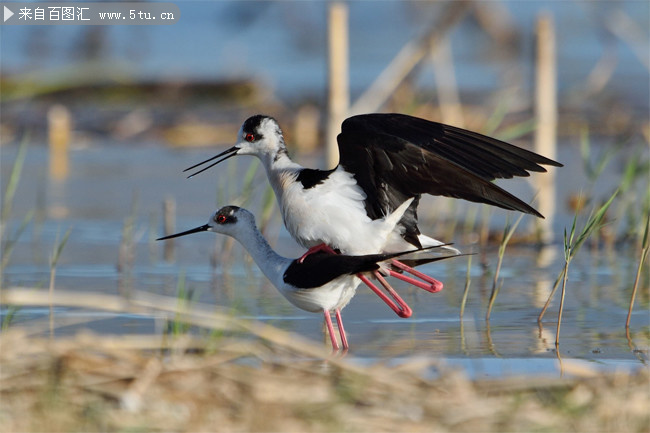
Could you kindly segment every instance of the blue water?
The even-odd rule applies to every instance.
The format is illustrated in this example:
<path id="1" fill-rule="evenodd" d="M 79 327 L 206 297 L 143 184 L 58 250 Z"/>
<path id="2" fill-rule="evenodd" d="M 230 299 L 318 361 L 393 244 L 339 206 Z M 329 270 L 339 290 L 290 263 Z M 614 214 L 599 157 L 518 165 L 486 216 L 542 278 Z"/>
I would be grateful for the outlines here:
<path id="1" fill-rule="evenodd" d="M 26 212 L 35 208 L 44 216 L 31 223 L 16 245 L 3 277 L 3 287 L 47 288 L 49 281 L 49 259 L 53 246 L 69 228 L 72 232 L 57 266 L 56 290 L 118 294 L 134 290 L 175 297 L 178 278 L 183 275 L 196 303 L 226 308 L 239 317 L 262 321 L 326 345 L 322 329 L 322 317 L 296 309 L 279 295 L 237 243 L 229 248 L 224 238 L 208 233 L 177 239 L 173 263 L 162 261 L 162 244 L 153 240 L 161 234 L 161 201 L 166 197 L 176 198 L 178 231 L 203 224 L 216 206 L 238 201 L 239 183 L 226 188 L 231 170 L 244 172 L 253 159 L 239 158 L 231 160 L 234 167 L 187 181 L 179 170 L 211 153 L 205 150 L 171 151 L 163 147 L 147 146 L 130 149 L 106 144 L 71 153 L 71 176 L 59 184 L 37 174 L 47 157 L 45 146 L 29 147 L 7 234 L 11 239 Z M 460 307 L 467 270 L 467 257 L 422 266 L 421 270 L 443 281 L 446 287 L 435 295 L 395 282 L 395 287 L 415 311 L 411 319 L 400 319 L 363 285 L 342 313 L 351 346 L 348 357 L 361 363 L 421 356 L 436 359 L 479 378 L 505 374 L 559 374 L 554 348 L 557 296 L 540 330 L 535 320 L 562 266 L 562 249 L 558 243 L 540 255 L 535 248 L 509 246 L 501 273 L 503 286 L 496 301 L 489 324 L 484 320 L 497 254 L 495 246 L 472 258 L 470 291 L 464 316 L 460 318 Z M 638 257 L 630 245 L 612 252 L 583 249 L 575 259 L 570 270 L 560 348 L 563 358 L 591 363 L 599 369 L 627 369 L 645 365 L 648 354 L 650 323 L 648 289 L 640 291 L 632 318 L 632 350 L 625 336 L 624 325 Z M 120 314 L 60 307 L 55 309 L 56 335 L 70 335 L 86 328 L 102 334 L 163 333 L 165 316 Z M 559 184 L 572 186 L 559 194 L 586 189 L 590 184 L 575 162 L 577 149 L 566 146 L 561 160 L 575 169 L 558 171 Z M 118 252 L 124 225 L 129 215 L 134 215 L 135 244 L 132 267 L 125 273 L 118 272 Z M 297 257 L 303 251 L 287 235 L 276 212 L 266 237 L 282 255 Z M 47 323 L 49 308 L 20 308 L 13 318 L 15 325 Z M 266 188 L 265 175 L 259 171 L 254 194 L 246 206 L 259 214 L 261 195 Z M 602 181 L 619 179 L 626 154 L 619 154 L 607 168 Z M 17 148 L 4 147 L 0 171 L 4 185 Z M 561 205 L 555 232 L 570 224 L 571 214 Z M 478 251 L 476 244 L 464 243 L 459 233 L 456 246 L 466 251 Z M 498 228 L 505 212 L 496 211 L 492 215 Z M 524 198 L 533 193 L 527 187 L 516 193 Z M 431 234 L 436 230 L 423 222 L 422 231 Z M 451 200 L 436 201 L 438 212 Z M 612 227 L 625 227 L 625 219 L 613 222 Z M 523 182 L 509 181 L 507 187 L 521 186 Z"/>

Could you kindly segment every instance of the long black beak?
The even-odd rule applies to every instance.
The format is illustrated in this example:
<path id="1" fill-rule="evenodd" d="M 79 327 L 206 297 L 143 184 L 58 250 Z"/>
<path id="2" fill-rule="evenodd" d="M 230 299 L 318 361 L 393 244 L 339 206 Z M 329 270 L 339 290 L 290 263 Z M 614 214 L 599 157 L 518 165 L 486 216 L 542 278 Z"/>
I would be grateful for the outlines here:
<path id="1" fill-rule="evenodd" d="M 187 235 L 199 232 L 208 231 L 210 228 L 209 224 L 205 224 L 205 225 L 197 227 L 193 229 L 189 230 L 179 233 L 171 235 L 170 235 L 156 239 L 157 241 L 161 240 L 165 240 L 178 237 Z"/>
<path id="2" fill-rule="evenodd" d="M 205 171 L 223 161 L 231 157 L 236 155 L 236 153 L 241 148 L 234 146 L 215 156 L 204 161 L 194 165 L 182 171 L 186 172 L 209 162 L 220 157 L 225 156 L 225 157 L 192 174 L 187 177 L 191 178 L 196 175 Z"/>

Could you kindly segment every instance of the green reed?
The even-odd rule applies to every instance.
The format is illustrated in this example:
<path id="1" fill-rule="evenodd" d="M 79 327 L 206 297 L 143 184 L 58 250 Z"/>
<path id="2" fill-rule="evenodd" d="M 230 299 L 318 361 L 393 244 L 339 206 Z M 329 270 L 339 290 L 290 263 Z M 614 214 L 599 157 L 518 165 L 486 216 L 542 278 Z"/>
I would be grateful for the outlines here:
<path id="1" fill-rule="evenodd" d="M 632 238 L 637 236 L 640 241 L 643 230 L 638 230 L 638 226 L 642 226 L 644 217 L 644 209 L 650 208 L 650 191 L 646 189 L 646 193 L 643 198 L 638 197 L 636 186 L 639 181 L 647 181 L 650 171 L 650 160 L 642 158 L 642 152 L 638 151 L 629 159 L 624 168 L 619 184 L 619 188 L 622 198 L 622 204 L 618 208 L 618 212 L 615 218 L 622 223 L 626 223 L 623 232 L 623 238 Z M 641 201 L 642 205 L 638 206 Z"/>
<path id="2" fill-rule="evenodd" d="M 634 282 L 625 326 L 626 330 L 629 335 L 629 327 L 634 304 L 643 267 L 646 261 L 650 247 L 649 233 L 650 231 L 650 210 L 646 208 L 646 217 L 645 226 L 641 248 L 639 262 Z"/>
<path id="3" fill-rule="evenodd" d="M 49 313 L 50 335 L 53 336 L 54 332 L 54 318 L 53 303 L 52 303 L 54 292 L 56 273 L 57 265 L 63 250 L 68 240 L 72 230 L 69 228 L 59 243 L 58 236 L 57 237 L 50 260 L 50 271 L 49 288 L 48 292 L 49 296 Z"/>
<path id="4" fill-rule="evenodd" d="M 588 179 L 593 184 L 598 179 L 615 154 L 616 147 L 610 148 L 601 155 L 594 161 L 592 161 L 592 150 L 590 137 L 588 128 L 586 125 L 580 129 L 580 154 L 584 172 Z"/>
<path id="5" fill-rule="evenodd" d="M 14 248 L 18 240 L 22 235 L 32 220 L 33 219 L 34 211 L 30 209 L 24 217 L 21 224 L 13 235 L 11 239 L 4 240 L 2 251 L 2 256 L 0 260 L 0 276 L 1 276 L 8 263 Z M 2 279 L 0 278 L 0 287 L 2 287 Z"/>
<path id="6" fill-rule="evenodd" d="M 470 277 L 471 270 L 472 254 L 468 254 L 468 258 L 466 276 L 466 280 L 463 294 L 461 302 L 460 310 L 461 326 L 462 324 L 462 320 L 464 313 L 468 296 L 470 286 L 471 282 L 471 275 Z"/>
<path id="7" fill-rule="evenodd" d="M 27 147 L 29 140 L 29 134 L 26 134 L 19 146 L 18 153 L 12 169 L 2 202 L 2 212 L 0 212 L 0 237 L 5 228 L 11 213 L 13 201 L 21 175 L 26 155 Z"/>
<path id="8" fill-rule="evenodd" d="M 184 318 L 188 309 L 192 302 L 194 297 L 194 290 L 187 288 L 185 271 L 181 271 L 178 277 L 176 290 L 177 310 L 173 319 L 167 322 L 166 330 L 166 334 L 176 337 L 186 334 L 190 328 L 190 324 Z"/>
<path id="9" fill-rule="evenodd" d="M 4 331 L 8 330 L 17 314 L 21 308 L 20 306 L 12 305 L 7 305 L 4 314 L 0 328 L 0 330 Z"/>
<path id="10" fill-rule="evenodd" d="M 32 220 L 34 212 L 30 211 L 26 214 L 18 228 L 11 239 L 5 239 L 9 220 L 12 212 L 13 202 L 24 164 L 29 138 L 27 133 L 19 145 L 18 152 L 9 177 L 2 201 L 2 209 L 0 213 L 0 240 L 2 240 L 2 247 L 0 263 L 0 288 L 2 285 L 2 274 L 9 261 L 11 254 L 16 243 Z"/>
<path id="11" fill-rule="evenodd" d="M 493 281 L 492 289 L 486 314 L 486 321 L 489 321 L 493 306 L 499 291 L 503 283 L 497 284 L 507 245 L 524 215 L 522 212 L 511 227 L 507 219 L 504 229 L 501 242 L 499 246 L 498 255 L 498 259 Z"/>
<path id="12" fill-rule="evenodd" d="M 630 238 L 635 234 L 641 236 L 642 231 L 636 229 L 643 221 L 643 213 L 639 211 L 639 199 L 635 188 L 640 181 L 646 181 L 650 172 L 650 161 L 643 155 L 647 152 L 643 143 L 643 148 L 636 151 L 626 162 L 618 186 L 619 196 L 619 202 L 613 219 L 617 221 L 619 226 L 615 231 L 618 237 L 625 239 Z M 616 155 L 617 151 L 623 147 L 633 145 L 633 143 L 629 143 L 629 137 L 625 137 L 615 143 L 598 156 L 594 156 L 588 126 L 583 126 L 580 131 L 580 152 L 584 173 L 592 186 L 586 194 L 589 201 L 593 195 L 593 186 Z M 650 195 L 646 195 L 645 201 L 650 202 Z M 625 225 L 621 231 L 621 224 Z"/>
<path id="13" fill-rule="evenodd" d="M 556 334 L 556 347 L 559 343 L 559 337 L 566 290 L 566 284 L 568 280 L 568 272 L 570 263 L 577 253 L 584 242 L 594 233 L 604 226 L 603 222 L 606 212 L 617 195 L 618 189 L 611 196 L 597 211 L 590 214 L 584 226 L 576 238 L 577 230 L 577 226 L 578 212 L 575 213 L 571 229 L 568 235 L 565 228 L 564 235 L 564 248 L 565 262 L 562 270 L 555 281 L 553 288 L 538 318 L 538 322 L 541 322 L 546 311 L 558 287 L 560 282 L 562 282 L 562 288 L 557 329 Z"/>

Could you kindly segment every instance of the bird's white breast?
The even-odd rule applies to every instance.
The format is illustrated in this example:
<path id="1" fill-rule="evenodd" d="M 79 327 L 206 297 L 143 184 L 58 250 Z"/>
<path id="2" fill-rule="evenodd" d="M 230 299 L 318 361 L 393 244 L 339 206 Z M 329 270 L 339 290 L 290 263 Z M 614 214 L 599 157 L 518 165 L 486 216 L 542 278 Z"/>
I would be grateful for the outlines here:
<path id="1" fill-rule="evenodd" d="M 296 181 L 297 171 L 291 175 L 285 174 L 283 179 L 279 179 L 277 194 L 286 228 L 299 243 L 307 248 L 324 243 L 340 250 L 344 254 L 361 255 L 381 252 L 390 234 L 395 229 L 394 224 L 388 224 L 382 219 L 371 221 L 366 212 L 364 202 L 366 195 L 356 182 L 353 176 L 339 167 L 323 182 L 311 188 L 305 189 L 301 183 Z"/>
<path id="2" fill-rule="evenodd" d="M 355 276 L 347 275 L 339 277 L 320 287 L 307 289 L 298 289 L 290 285 L 284 284 L 278 286 L 279 290 L 289 302 L 297 307 L 306 311 L 312 312 L 331 311 L 335 309 L 341 309 L 347 305 L 355 294 L 357 287 L 361 280 Z"/>

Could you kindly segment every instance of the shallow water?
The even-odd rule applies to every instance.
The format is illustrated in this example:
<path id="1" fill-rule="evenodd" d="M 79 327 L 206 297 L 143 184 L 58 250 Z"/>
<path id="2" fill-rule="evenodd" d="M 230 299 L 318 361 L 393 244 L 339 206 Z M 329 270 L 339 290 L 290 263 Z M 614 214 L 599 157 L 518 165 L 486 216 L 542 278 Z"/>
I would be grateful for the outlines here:
<path id="1" fill-rule="evenodd" d="M 218 205 L 235 203 L 242 183 L 228 180 L 245 171 L 253 159 L 235 158 L 231 164 L 188 181 L 180 170 L 212 154 L 213 150 L 176 151 L 154 146 L 128 148 L 108 144 L 72 151 L 70 177 L 58 183 L 48 179 L 43 167 L 47 167 L 46 147 L 29 147 L 8 230 L 11 239 L 26 212 L 36 208 L 36 217 L 18 241 L 3 276 L 3 286 L 48 287 L 49 258 L 56 241 L 70 228 L 72 232 L 57 267 L 56 289 L 115 294 L 134 289 L 175 297 L 178 277 L 185 274 L 187 288 L 199 302 L 231 309 L 235 315 L 260 320 L 325 344 L 321 315 L 299 311 L 280 296 L 240 247 L 210 233 L 176 239 L 175 260 L 167 264 L 162 258 L 163 244 L 153 240 L 161 234 L 162 199 L 170 196 L 177 202 L 177 232 L 203 224 Z M 484 319 L 497 257 L 496 246 L 480 252 L 476 245 L 456 243 L 464 251 L 475 251 L 470 270 L 471 282 L 465 314 L 460 318 L 460 305 L 465 285 L 468 259 L 463 257 L 423 266 L 421 270 L 445 282 L 444 291 L 433 295 L 393 280 L 394 286 L 414 310 L 412 318 L 400 319 L 364 285 L 343 312 L 351 348 L 348 356 L 357 362 L 396 361 L 413 356 L 433 357 L 453 367 L 461 367 L 474 376 L 486 376 L 559 372 L 554 346 L 558 299 L 552 304 L 541 329 L 535 320 L 562 266 L 563 253 L 559 244 L 540 251 L 532 247 L 509 246 L 501 273 L 503 285 L 496 301 L 489 324 Z M 632 319 L 632 343 L 626 339 L 624 325 L 637 262 L 633 249 L 625 246 L 613 252 L 581 250 L 570 269 L 560 348 L 563 359 L 576 359 L 598 369 L 636 368 L 645 365 L 648 352 L 648 291 L 641 290 Z M 162 333 L 165 325 L 163 318 L 56 307 L 55 314 L 57 325 L 77 320 L 82 323 L 57 328 L 57 335 L 72 334 L 83 328 L 108 334 Z M 134 258 L 125 275 L 118 272 L 118 252 L 125 223 L 133 214 Z M 302 250 L 287 236 L 276 214 L 266 235 L 281 254 L 298 257 Z M 559 183 L 573 188 L 561 188 L 559 202 L 589 184 L 579 170 L 558 170 Z M 261 197 L 268 185 L 261 170 L 256 174 L 254 192 L 245 205 L 259 215 Z M 48 308 L 20 308 L 12 322 L 26 324 L 47 318 Z M 17 149 L 12 146 L 4 146 L 1 170 L 4 190 Z M 622 155 L 598 181 L 612 184 L 618 176 L 626 156 Z M 527 199 L 532 193 L 524 181 L 505 182 L 507 189 Z M 556 234 L 570 223 L 571 215 L 567 211 L 556 216 Z M 575 158 L 578 150 L 564 147 L 559 158 L 566 164 Z M 499 228 L 506 212 L 496 211 L 492 214 L 494 227 Z M 431 233 L 433 228 L 422 225 L 422 232 Z M 532 219 L 525 217 L 522 227 Z"/>

